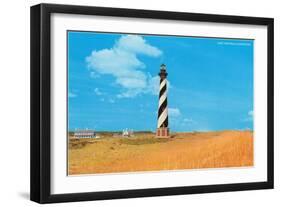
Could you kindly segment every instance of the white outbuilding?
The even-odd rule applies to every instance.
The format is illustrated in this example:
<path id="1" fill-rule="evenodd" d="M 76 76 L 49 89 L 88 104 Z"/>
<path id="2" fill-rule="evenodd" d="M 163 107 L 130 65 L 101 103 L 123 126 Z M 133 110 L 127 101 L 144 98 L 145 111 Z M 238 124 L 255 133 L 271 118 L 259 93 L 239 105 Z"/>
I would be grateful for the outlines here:
<path id="1" fill-rule="evenodd" d="M 74 132 L 74 136 L 76 139 L 89 138 L 97 138 L 97 136 L 94 130 L 84 129 L 86 130 L 77 130 Z"/>

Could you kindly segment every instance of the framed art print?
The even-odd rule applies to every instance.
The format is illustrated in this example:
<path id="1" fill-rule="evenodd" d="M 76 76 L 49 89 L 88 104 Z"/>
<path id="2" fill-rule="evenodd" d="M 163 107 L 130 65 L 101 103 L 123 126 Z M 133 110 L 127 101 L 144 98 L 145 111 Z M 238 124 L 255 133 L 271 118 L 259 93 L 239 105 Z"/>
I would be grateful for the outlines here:
<path id="1" fill-rule="evenodd" d="M 159 11 L 62 5 L 42 4 L 31 7 L 31 200 L 41 203 L 93 200 L 185 194 L 246 190 L 273 188 L 273 19 L 267 18 L 186 13 Z"/>

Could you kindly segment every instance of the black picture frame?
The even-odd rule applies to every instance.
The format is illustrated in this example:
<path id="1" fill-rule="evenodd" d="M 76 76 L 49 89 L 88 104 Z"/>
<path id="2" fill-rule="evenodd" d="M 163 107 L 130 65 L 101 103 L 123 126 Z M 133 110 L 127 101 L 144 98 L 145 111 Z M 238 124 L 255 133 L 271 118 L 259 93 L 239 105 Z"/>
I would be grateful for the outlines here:
<path id="1" fill-rule="evenodd" d="M 31 143 L 30 159 L 31 161 L 30 188 L 30 200 L 40 203 L 46 203 L 114 199 L 154 196 L 161 196 L 185 194 L 206 193 L 216 192 L 235 191 L 263 189 L 272 189 L 274 186 L 274 150 L 273 144 L 274 118 L 274 103 L 273 99 L 274 93 L 274 72 L 273 68 L 274 36 L 274 20 L 270 18 L 203 14 L 161 11 L 128 9 L 65 5 L 47 4 L 40 4 L 31 7 L 31 34 L 30 38 L 31 46 L 31 55 L 30 59 L 31 65 Z M 267 52 L 267 73 L 268 77 L 267 88 L 268 95 L 267 100 L 267 110 L 268 114 L 267 121 L 268 132 L 267 133 L 267 182 L 255 182 L 232 184 L 224 184 L 197 186 L 175 187 L 144 189 L 113 191 L 77 193 L 69 194 L 50 194 L 51 184 L 51 179 L 50 175 L 51 165 L 50 155 L 51 145 L 50 136 L 51 124 L 51 108 L 50 61 L 50 34 L 51 30 L 50 23 L 50 15 L 53 13 L 77 14 L 122 17 L 144 18 L 189 21 L 200 22 L 212 22 L 257 25 L 262 25 L 267 26 L 267 39 L 268 43 Z"/>

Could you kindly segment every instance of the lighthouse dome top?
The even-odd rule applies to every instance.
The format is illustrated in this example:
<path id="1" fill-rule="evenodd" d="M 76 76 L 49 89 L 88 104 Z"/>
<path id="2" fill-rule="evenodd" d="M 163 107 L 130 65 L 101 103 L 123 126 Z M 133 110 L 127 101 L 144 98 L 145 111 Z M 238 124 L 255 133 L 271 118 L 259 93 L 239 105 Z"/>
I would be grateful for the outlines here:
<path id="1" fill-rule="evenodd" d="M 167 77 L 168 73 L 166 71 L 166 65 L 165 64 L 161 64 L 160 66 L 160 70 L 159 75 L 161 79 L 163 79 Z"/>

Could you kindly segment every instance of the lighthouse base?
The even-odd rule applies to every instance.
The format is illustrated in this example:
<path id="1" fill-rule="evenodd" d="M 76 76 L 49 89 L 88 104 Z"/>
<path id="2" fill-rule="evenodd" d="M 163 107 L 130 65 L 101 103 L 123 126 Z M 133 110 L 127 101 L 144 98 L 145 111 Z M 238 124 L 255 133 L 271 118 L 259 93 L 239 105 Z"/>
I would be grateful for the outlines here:
<path id="1" fill-rule="evenodd" d="M 163 127 L 161 128 L 157 128 L 156 133 L 156 138 L 169 138 L 170 137 L 169 134 L 169 128 Z"/>

